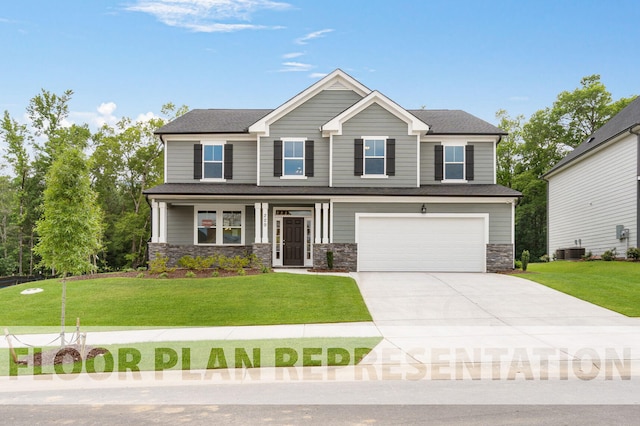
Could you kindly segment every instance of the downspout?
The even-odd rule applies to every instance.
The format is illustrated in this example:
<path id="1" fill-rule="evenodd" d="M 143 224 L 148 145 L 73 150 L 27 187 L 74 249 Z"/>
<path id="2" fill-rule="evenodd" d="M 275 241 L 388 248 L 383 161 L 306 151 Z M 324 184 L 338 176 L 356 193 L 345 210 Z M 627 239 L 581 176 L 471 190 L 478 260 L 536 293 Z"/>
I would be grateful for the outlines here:
<path id="1" fill-rule="evenodd" d="M 640 210 L 640 132 L 634 131 L 634 127 L 640 129 L 640 122 L 628 128 L 630 133 L 636 135 L 637 140 L 636 144 L 637 158 L 637 190 L 636 197 L 637 201 L 636 214 L 636 242 L 635 247 L 640 246 L 640 216 L 638 213 Z M 627 243 L 629 242 L 627 238 Z"/>
<path id="2" fill-rule="evenodd" d="M 149 206 L 149 214 L 150 216 L 149 221 L 151 229 L 151 233 L 149 238 L 147 241 L 147 249 L 145 253 L 145 257 L 147 268 L 148 270 L 149 266 L 150 255 L 149 252 L 149 244 L 151 243 L 153 235 L 152 236 L 153 230 L 153 210 L 147 194 L 145 194 L 145 199 L 146 201 Z"/>

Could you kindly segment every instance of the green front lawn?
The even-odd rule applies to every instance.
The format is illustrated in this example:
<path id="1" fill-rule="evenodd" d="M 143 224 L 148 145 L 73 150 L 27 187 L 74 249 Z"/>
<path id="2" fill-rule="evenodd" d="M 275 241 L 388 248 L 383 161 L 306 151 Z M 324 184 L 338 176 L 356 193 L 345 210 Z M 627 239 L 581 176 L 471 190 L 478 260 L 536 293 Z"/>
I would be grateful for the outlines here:
<path id="1" fill-rule="evenodd" d="M 617 261 L 613 262 L 597 261 L 584 262 L 557 261 L 553 262 L 529 264 L 528 273 L 517 275 L 614 311 L 633 317 L 640 316 L 640 263 Z"/>
<path id="2" fill-rule="evenodd" d="M 221 278 L 150 279 L 142 278 L 102 278 L 67 282 L 66 325 L 75 325 L 78 316 L 83 326 L 135 326 L 139 327 L 260 325 L 372 321 L 354 279 L 345 277 L 273 273 L 250 276 Z M 0 326 L 51 326 L 60 324 L 61 286 L 59 280 L 48 280 L 0 289 Z M 45 292 L 29 295 L 19 294 L 23 289 L 41 287 Z"/>

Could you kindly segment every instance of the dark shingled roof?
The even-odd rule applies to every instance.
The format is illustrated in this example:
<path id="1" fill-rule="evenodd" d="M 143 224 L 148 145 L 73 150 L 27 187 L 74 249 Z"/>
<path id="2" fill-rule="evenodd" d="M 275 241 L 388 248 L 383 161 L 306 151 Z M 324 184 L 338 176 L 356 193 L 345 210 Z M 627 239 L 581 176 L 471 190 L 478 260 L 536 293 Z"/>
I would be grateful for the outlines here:
<path id="1" fill-rule="evenodd" d="M 506 135 L 506 132 L 481 119 L 461 110 L 407 110 L 412 114 L 430 126 L 429 134 L 476 134 L 499 135 Z"/>
<path id="2" fill-rule="evenodd" d="M 634 127 L 640 124 L 640 97 L 638 97 L 601 127 L 597 130 L 585 141 L 568 154 L 561 160 L 548 172 L 543 176 L 545 176 L 563 167 L 593 149 L 621 134 L 627 132 Z"/>
<path id="3" fill-rule="evenodd" d="M 155 132 L 157 134 L 182 134 L 215 133 L 248 133 L 248 127 L 272 111 L 271 109 L 194 109 L 181 116 L 162 127 Z"/>
<path id="4" fill-rule="evenodd" d="M 194 109 L 157 130 L 155 133 L 160 135 L 167 134 L 195 134 L 226 133 L 247 133 L 250 126 L 272 111 L 268 109 Z M 461 110 L 407 110 L 412 114 L 431 127 L 429 134 L 472 134 L 505 135 L 505 132 L 487 122 Z"/>
<path id="5" fill-rule="evenodd" d="M 440 184 L 409 188 L 353 187 L 321 187 L 317 186 L 301 187 L 279 186 L 258 186 L 250 184 L 208 183 L 194 182 L 196 183 L 167 183 L 145 190 L 145 195 L 189 195 L 198 196 L 207 195 L 230 196 L 313 196 L 437 196 L 464 197 L 519 197 L 522 193 L 500 185 L 488 184 Z"/>

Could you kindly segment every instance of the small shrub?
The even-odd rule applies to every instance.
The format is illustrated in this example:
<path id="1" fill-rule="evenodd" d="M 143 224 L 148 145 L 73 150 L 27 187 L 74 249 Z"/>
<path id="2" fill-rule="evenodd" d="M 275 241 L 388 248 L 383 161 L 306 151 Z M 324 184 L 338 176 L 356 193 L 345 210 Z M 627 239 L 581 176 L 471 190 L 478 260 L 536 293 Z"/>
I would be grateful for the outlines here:
<path id="1" fill-rule="evenodd" d="M 601 256 L 602 260 L 607 261 L 612 261 L 616 259 L 616 250 L 614 247 L 613 249 L 605 251 Z"/>
<path id="2" fill-rule="evenodd" d="M 519 260 L 515 260 L 514 265 L 515 269 L 521 269 L 522 267 L 522 262 Z"/>
<path id="3" fill-rule="evenodd" d="M 136 277 L 137 278 L 143 278 L 145 277 L 145 273 L 143 272 L 141 272 L 137 274 Z"/>
<path id="4" fill-rule="evenodd" d="M 244 268 L 238 268 L 237 273 L 239 276 L 243 276 L 246 275 L 246 272 Z"/>
<path id="5" fill-rule="evenodd" d="M 550 261 L 549 255 L 547 254 L 542 255 L 539 259 L 542 262 L 546 263 Z"/>
<path id="6" fill-rule="evenodd" d="M 522 270 L 525 271 L 527 270 L 528 265 L 530 258 L 530 254 L 528 250 L 524 250 L 522 253 L 521 258 L 522 266 Z"/>
<path id="7" fill-rule="evenodd" d="M 586 261 L 590 261 L 594 260 L 593 257 L 592 251 L 588 251 L 590 252 L 586 252 L 582 257 L 583 260 Z"/>
<path id="8" fill-rule="evenodd" d="M 217 269 L 215 270 L 211 273 L 211 277 L 219 277 L 219 272 Z"/>
<path id="9" fill-rule="evenodd" d="M 148 269 L 147 268 L 143 266 L 139 266 L 136 270 L 140 272 L 144 272 Z"/>
<path id="10" fill-rule="evenodd" d="M 261 273 L 266 274 L 266 273 L 270 273 L 271 271 L 271 270 L 268 266 L 264 265 L 261 265 Z"/>
<path id="11" fill-rule="evenodd" d="M 162 279 L 166 279 L 168 278 L 168 274 L 167 272 L 163 272 L 158 275 L 158 278 Z"/>
<path id="12" fill-rule="evenodd" d="M 195 278 L 196 276 L 196 274 L 192 271 L 190 270 L 185 273 L 185 278 Z"/>
<path id="13" fill-rule="evenodd" d="M 251 260 L 247 257 L 242 257 L 238 255 L 230 258 L 225 256 L 219 256 L 218 263 L 220 269 L 227 271 L 236 271 L 241 268 L 249 267 Z"/>
<path id="14" fill-rule="evenodd" d="M 327 263 L 328 269 L 332 270 L 334 267 L 334 255 L 333 251 L 327 251 L 326 255 L 327 259 Z"/>
<path id="15" fill-rule="evenodd" d="M 627 258 L 632 259 L 635 261 L 638 261 L 636 260 L 640 259 L 640 249 L 635 247 L 632 247 L 628 249 L 626 253 Z"/>
<path id="16" fill-rule="evenodd" d="M 187 269 L 191 270 L 195 270 L 199 271 L 208 269 L 213 265 L 216 259 L 212 256 L 204 258 L 200 256 L 194 257 L 187 255 L 178 260 L 178 265 Z"/>
<path id="17" fill-rule="evenodd" d="M 148 271 L 154 274 L 158 273 L 158 274 L 162 273 L 171 272 L 175 271 L 176 268 L 169 268 L 167 265 L 169 259 L 168 257 L 157 254 L 155 259 L 149 262 L 150 267 Z"/>

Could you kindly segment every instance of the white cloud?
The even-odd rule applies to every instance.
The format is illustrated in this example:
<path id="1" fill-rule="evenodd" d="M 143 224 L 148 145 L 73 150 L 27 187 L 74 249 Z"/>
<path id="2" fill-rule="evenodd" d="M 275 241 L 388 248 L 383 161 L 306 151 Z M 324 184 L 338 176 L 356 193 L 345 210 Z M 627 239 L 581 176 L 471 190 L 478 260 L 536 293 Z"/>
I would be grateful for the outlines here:
<path id="1" fill-rule="evenodd" d="M 295 43 L 298 44 L 303 45 L 308 44 L 308 41 L 311 40 L 318 38 L 324 37 L 325 35 L 326 34 L 335 31 L 332 29 L 325 29 L 313 32 L 312 32 L 306 35 L 295 40 Z"/>
<path id="2" fill-rule="evenodd" d="M 322 78 L 328 75 L 327 73 L 312 73 L 308 76 L 311 78 Z"/>
<path id="3" fill-rule="evenodd" d="M 280 68 L 280 72 L 299 72 L 308 71 L 313 68 L 313 65 L 309 64 L 302 63 L 296 62 L 285 62 L 282 65 L 285 67 L 281 69 Z"/>
<path id="4" fill-rule="evenodd" d="M 139 114 L 136 119 L 135 121 L 138 122 L 147 122 L 153 119 L 161 118 L 152 112 L 146 112 L 148 113 Z"/>
<path id="5" fill-rule="evenodd" d="M 282 55 L 283 60 L 284 59 L 292 59 L 305 55 L 305 53 L 301 52 L 291 52 L 293 53 L 289 53 Z"/>
<path id="6" fill-rule="evenodd" d="M 195 32 L 231 32 L 245 30 L 281 29 L 281 26 L 270 26 L 250 24 L 226 23 L 220 21 L 250 21 L 253 13 L 265 10 L 279 11 L 291 8 L 291 4 L 270 0 L 136 0 L 135 4 L 124 8 L 129 11 L 146 13 L 151 15 L 166 25 L 188 29 Z"/>
<path id="7" fill-rule="evenodd" d="M 70 112 L 69 117 L 63 121 L 62 125 L 67 127 L 75 123 L 87 123 L 91 127 L 100 128 L 105 124 L 113 126 L 120 120 L 114 113 L 118 106 L 113 102 L 103 102 L 96 108 L 96 112 L 92 112 L 74 111 Z"/>
<path id="8" fill-rule="evenodd" d="M 117 109 L 117 105 L 113 102 L 106 102 L 108 103 L 103 103 L 98 106 L 97 110 L 101 115 L 105 116 L 109 116 Z"/>

